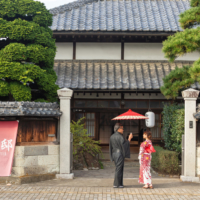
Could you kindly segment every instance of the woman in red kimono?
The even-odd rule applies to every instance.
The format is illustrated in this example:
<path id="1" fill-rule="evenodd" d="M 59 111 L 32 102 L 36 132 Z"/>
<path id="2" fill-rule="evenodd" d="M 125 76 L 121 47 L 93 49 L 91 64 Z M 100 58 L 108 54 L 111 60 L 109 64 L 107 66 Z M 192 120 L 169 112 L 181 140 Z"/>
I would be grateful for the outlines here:
<path id="1" fill-rule="evenodd" d="M 140 150 L 138 160 L 139 158 L 140 168 L 139 183 L 144 184 L 146 184 L 142 187 L 145 189 L 149 189 L 147 188 L 153 189 L 153 187 L 152 183 L 150 170 L 151 162 L 151 153 L 155 152 L 155 150 L 152 145 L 151 138 L 151 132 L 149 131 L 147 131 L 143 133 L 143 138 L 147 140 L 140 145 Z"/>

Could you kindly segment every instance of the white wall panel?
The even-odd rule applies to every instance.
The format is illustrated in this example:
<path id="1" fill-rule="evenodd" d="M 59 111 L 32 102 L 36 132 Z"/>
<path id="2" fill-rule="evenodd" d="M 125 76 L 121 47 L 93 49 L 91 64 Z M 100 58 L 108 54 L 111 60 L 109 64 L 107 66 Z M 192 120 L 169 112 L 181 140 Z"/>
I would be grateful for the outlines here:
<path id="1" fill-rule="evenodd" d="M 56 43 L 57 51 L 56 53 L 55 60 L 72 60 L 73 58 L 73 43 L 68 43 L 64 42 L 62 43 Z"/>
<path id="2" fill-rule="evenodd" d="M 79 60 L 93 60 L 91 59 L 98 60 L 120 60 L 121 58 L 121 43 L 76 43 L 76 59 Z"/>
<path id="3" fill-rule="evenodd" d="M 164 57 L 164 53 L 162 51 L 162 44 L 160 43 L 125 43 L 124 48 L 125 48 L 124 53 L 124 59 L 127 60 L 168 60 Z M 178 59 L 175 60 L 180 60 L 193 61 L 198 59 L 200 55 L 198 52 L 194 52 L 178 58 Z"/>

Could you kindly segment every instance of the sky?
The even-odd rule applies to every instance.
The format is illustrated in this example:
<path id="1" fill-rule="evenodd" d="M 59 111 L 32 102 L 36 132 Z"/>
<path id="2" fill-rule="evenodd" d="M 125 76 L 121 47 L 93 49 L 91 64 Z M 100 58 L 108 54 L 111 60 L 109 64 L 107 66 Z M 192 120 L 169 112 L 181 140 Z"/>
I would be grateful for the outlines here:
<path id="1" fill-rule="evenodd" d="M 39 1 L 45 4 L 46 8 L 49 9 L 57 7 L 62 5 L 67 4 L 76 0 L 36 0 L 34 1 Z"/>

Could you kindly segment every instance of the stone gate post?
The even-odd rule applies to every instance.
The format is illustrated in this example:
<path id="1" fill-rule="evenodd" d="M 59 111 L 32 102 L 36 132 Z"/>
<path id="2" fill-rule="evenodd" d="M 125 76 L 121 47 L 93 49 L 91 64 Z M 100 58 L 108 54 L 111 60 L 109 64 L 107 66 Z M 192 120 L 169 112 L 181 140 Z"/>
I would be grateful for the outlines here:
<path id="1" fill-rule="evenodd" d="M 181 93 L 185 101 L 185 119 L 184 148 L 184 175 L 181 176 L 181 180 L 184 181 L 196 182 L 199 181 L 199 177 L 196 177 L 196 120 L 193 116 L 194 113 L 196 113 L 196 101 L 199 95 L 199 91 L 190 88 L 190 89 L 185 90 Z"/>
<path id="2" fill-rule="evenodd" d="M 70 102 L 73 92 L 72 90 L 65 88 L 58 90 L 57 92 L 60 99 L 60 111 L 62 112 L 62 116 L 60 118 L 60 174 L 57 174 L 56 176 L 57 178 L 68 179 L 73 179 L 74 175 L 71 171 L 71 164 L 70 160 L 72 155 L 71 148 L 71 143 L 70 124 L 71 120 L 70 119 Z"/>

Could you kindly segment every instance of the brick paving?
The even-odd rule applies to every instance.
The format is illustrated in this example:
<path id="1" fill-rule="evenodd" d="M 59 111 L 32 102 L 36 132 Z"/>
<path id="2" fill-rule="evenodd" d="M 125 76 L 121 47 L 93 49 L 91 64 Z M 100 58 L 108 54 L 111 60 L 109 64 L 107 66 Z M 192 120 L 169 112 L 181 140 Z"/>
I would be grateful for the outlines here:
<path id="1" fill-rule="evenodd" d="M 13 199 L 20 200 L 24 200 L 28 199 L 33 200 L 51 200 L 55 199 L 62 200 L 60 199 L 75 200 L 128 200 L 126 199 L 134 200 L 138 200 L 142 199 L 147 200 L 159 200 L 168 199 L 166 200 L 177 199 L 179 200 L 184 199 L 190 199 L 194 200 L 196 199 L 200 199 L 200 188 L 192 189 L 186 189 L 172 188 L 164 189 L 158 188 L 151 190 L 145 190 L 141 188 L 134 188 L 114 189 L 111 187 L 67 187 L 45 186 L 40 187 L 27 185 L 22 185 L 20 186 L 2 186 L 0 190 L 0 199 L 9 200 Z"/>
<path id="2" fill-rule="evenodd" d="M 83 171 L 81 170 L 75 171 L 75 179 L 71 180 L 61 180 L 57 179 L 35 183 L 26 184 L 22 185 L 14 185 L 8 186 L 4 185 L 0 185 L 0 200 L 13 200 L 11 199 L 20 200 L 52 200 L 56 199 L 61 200 L 61 199 L 74 200 L 179 200 L 192 199 L 190 200 L 200 199 L 200 183 L 185 183 L 181 182 L 178 178 L 160 177 L 155 174 L 153 176 L 153 184 L 156 189 L 150 190 L 151 189 L 146 190 L 141 188 L 143 185 L 138 184 L 138 174 L 139 168 L 138 164 L 134 163 L 126 163 L 125 165 L 124 182 L 125 188 L 121 189 L 116 189 L 112 188 L 113 182 L 114 170 L 114 166 L 108 163 L 103 170 L 95 170 Z"/>

